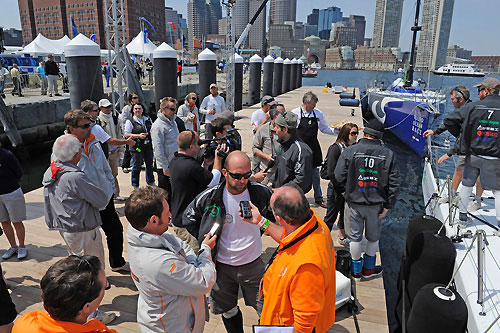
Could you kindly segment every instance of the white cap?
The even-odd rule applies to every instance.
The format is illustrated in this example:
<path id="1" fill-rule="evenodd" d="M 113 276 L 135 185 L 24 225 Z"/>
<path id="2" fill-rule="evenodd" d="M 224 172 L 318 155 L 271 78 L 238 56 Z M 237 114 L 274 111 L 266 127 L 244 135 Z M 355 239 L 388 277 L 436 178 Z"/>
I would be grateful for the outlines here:
<path id="1" fill-rule="evenodd" d="M 283 59 L 281 57 L 277 57 L 274 62 L 275 64 L 278 63 L 283 63 Z"/>
<path id="2" fill-rule="evenodd" d="M 216 61 L 217 57 L 216 54 L 207 48 L 201 52 L 198 56 L 198 60 L 201 61 L 208 61 L 213 60 L 211 61 Z"/>
<path id="3" fill-rule="evenodd" d="M 270 55 L 266 56 L 264 59 L 264 63 L 274 63 L 274 61 L 275 59 Z"/>
<path id="4" fill-rule="evenodd" d="M 99 107 L 103 107 L 106 108 L 112 106 L 112 103 L 107 99 L 101 99 L 98 104 Z"/>
<path id="5" fill-rule="evenodd" d="M 250 58 L 250 63 L 262 63 L 262 58 L 256 54 Z"/>
<path id="6" fill-rule="evenodd" d="M 288 65 L 286 64 L 290 65 L 291 63 L 291 62 L 289 58 L 286 58 L 283 63 L 285 64 L 283 65 Z"/>
<path id="7" fill-rule="evenodd" d="M 237 63 L 243 63 L 243 57 L 236 53 L 235 52 L 234 58 L 234 62 Z"/>
<path id="8" fill-rule="evenodd" d="M 177 53 L 171 46 L 164 42 L 161 45 L 156 48 L 153 52 L 153 58 L 168 58 L 173 59 L 171 58 L 177 59 Z"/>
<path id="9" fill-rule="evenodd" d="M 82 34 L 79 34 L 64 46 L 64 53 L 65 57 L 79 57 L 92 56 L 96 56 L 100 57 L 100 46 Z"/>

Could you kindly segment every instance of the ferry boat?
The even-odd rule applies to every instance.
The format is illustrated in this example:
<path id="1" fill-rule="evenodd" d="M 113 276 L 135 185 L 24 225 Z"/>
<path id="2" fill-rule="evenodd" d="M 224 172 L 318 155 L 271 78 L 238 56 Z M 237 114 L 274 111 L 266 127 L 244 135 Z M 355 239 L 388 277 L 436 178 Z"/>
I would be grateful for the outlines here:
<path id="1" fill-rule="evenodd" d="M 436 70 L 431 70 L 431 72 L 437 75 L 456 76 L 477 77 L 481 77 L 485 76 L 485 73 L 479 70 L 475 64 L 463 64 L 453 63 L 451 64 L 447 64 L 441 67 Z"/>

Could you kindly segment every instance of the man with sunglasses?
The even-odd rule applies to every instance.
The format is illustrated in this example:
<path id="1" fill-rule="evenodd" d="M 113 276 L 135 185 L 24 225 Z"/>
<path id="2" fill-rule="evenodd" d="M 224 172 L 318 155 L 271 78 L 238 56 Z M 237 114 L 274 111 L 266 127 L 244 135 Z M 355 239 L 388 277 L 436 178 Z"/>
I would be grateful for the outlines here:
<path id="1" fill-rule="evenodd" d="M 160 100 L 160 112 L 158 113 L 158 117 L 153 124 L 151 130 L 151 135 L 153 146 L 154 157 L 157 164 L 158 182 L 158 186 L 166 190 L 168 194 L 167 200 L 171 205 L 172 192 L 170 178 L 169 164 L 178 148 L 177 145 L 177 138 L 179 134 L 179 130 L 175 120 L 177 108 L 177 99 L 170 97 L 166 97 Z"/>
<path id="2" fill-rule="evenodd" d="M 251 124 L 254 137 L 258 129 L 270 120 L 270 116 L 269 111 L 277 104 L 273 97 L 267 95 L 261 98 L 261 109 L 257 110 L 252 113 L 251 120 Z"/>
<path id="3" fill-rule="evenodd" d="M 456 146 L 459 154 L 466 155 L 462 185 L 460 193 L 459 220 L 462 225 L 468 225 L 472 222 L 468 214 L 468 208 L 473 187 L 479 177 L 483 189 L 492 190 L 495 198 L 495 205 L 497 222 L 500 226 L 500 145 L 498 139 L 500 116 L 500 81 L 493 77 L 485 77 L 480 84 L 474 85 L 478 90 L 480 101 L 470 103 L 449 114 L 444 121 L 445 128 L 453 135 L 457 137 L 457 142 Z"/>
<path id="4" fill-rule="evenodd" d="M 181 239 L 185 241 L 197 252 L 199 249 L 198 241 L 182 226 L 182 215 L 185 209 L 197 195 L 206 189 L 219 183 L 221 175 L 223 157 L 219 156 L 217 148 L 213 157 L 214 161 L 211 173 L 207 168 L 202 166 L 198 160 L 200 153 L 199 134 L 191 130 L 181 132 L 177 139 L 178 151 L 174 153 L 174 158 L 171 160 L 169 168 L 171 176 L 172 194 L 171 204 L 172 222 L 176 235 Z"/>
<path id="5" fill-rule="evenodd" d="M 250 159 L 246 154 L 240 151 L 234 151 L 228 155 L 222 172 L 225 177 L 225 181 L 200 193 L 188 206 L 184 213 L 182 222 L 184 227 L 201 243 L 214 224 L 218 222 L 217 242 L 212 252 L 212 256 L 216 262 L 217 280 L 211 292 L 211 309 L 214 314 L 222 314 L 223 323 L 228 332 L 243 332 L 243 319 L 242 314 L 237 305 L 238 301 L 238 291 L 241 286 L 246 306 L 251 306 L 260 314 L 261 307 L 257 302 L 259 284 L 264 272 L 264 264 L 260 257 L 262 249 L 261 233 L 259 227 L 243 221 L 239 211 L 241 201 L 251 201 L 257 208 L 261 215 L 274 222 L 275 220 L 269 206 L 272 190 L 266 186 L 249 180 L 252 173 Z"/>

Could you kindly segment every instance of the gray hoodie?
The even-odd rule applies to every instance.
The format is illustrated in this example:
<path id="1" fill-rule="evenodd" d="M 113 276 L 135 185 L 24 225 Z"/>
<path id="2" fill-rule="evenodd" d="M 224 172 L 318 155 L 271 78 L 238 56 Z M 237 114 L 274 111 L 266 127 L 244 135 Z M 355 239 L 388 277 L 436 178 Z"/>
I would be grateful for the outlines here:
<path id="1" fill-rule="evenodd" d="M 169 164 L 178 148 L 177 145 L 177 136 L 180 134 L 174 117 L 173 119 L 169 119 L 162 113 L 158 111 L 158 117 L 153 124 L 151 129 L 151 133 L 154 155 L 159 169 L 168 170 Z"/>
<path id="2" fill-rule="evenodd" d="M 216 274 L 215 265 L 212 261 L 210 248 L 204 244 L 200 247 L 205 250 L 197 257 L 191 247 L 183 241 L 167 232 L 160 235 L 150 234 L 136 229 L 129 225 L 127 231 L 128 253 L 131 270 L 131 275 L 139 292 L 137 315 L 137 321 L 142 332 L 202 332 L 206 321 L 208 321 L 208 308 L 206 302 L 205 295 L 209 293 L 216 280 Z"/>
<path id="3" fill-rule="evenodd" d="M 45 173 L 43 177 L 45 212 L 45 220 L 50 230 L 61 230 L 67 232 L 80 232 L 89 231 L 94 229 L 102 224 L 99 212 L 99 208 L 105 206 L 109 200 L 106 194 L 101 188 L 97 187 L 79 167 L 67 162 L 61 163 L 56 161 L 52 163 Z"/>

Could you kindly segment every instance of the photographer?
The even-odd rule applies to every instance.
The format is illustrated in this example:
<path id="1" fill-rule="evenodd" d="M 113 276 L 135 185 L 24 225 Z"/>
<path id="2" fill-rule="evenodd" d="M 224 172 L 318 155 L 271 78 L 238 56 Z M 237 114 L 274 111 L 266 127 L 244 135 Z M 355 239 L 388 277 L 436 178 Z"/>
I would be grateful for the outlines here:
<path id="1" fill-rule="evenodd" d="M 193 131 L 184 131 L 179 134 L 177 139 L 178 151 L 174 153 L 174 157 L 170 162 L 170 178 L 172 186 L 172 194 L 171 203 L 172 221 L 176 235 L 181 239 L 185 241 L 197 252 L 199 248 L 197 240 L 187 232 L 185 228 L 182 228 L 182 215 L 185 209 L 192 200 L 200 193 L 208 187 L 218 184 L 220 180 L 222 167 L 223 154 L 218 154 L 219 151 L 225 152 L 225 146 L 216 148 L 212 157 L 214 161 L 213 168 L 211 172 L 201 166 L 197 159 L 200 152 L 199 135 Z"/>
<path id="2" fill-rule="evenodd" d="M 213 162 L 214 153 L 216 149 L 221 143 L 225 143 L 227 148 L 228 153 L 229 153 L 235 150 L 241 150 L 241 142 L 238 142 L 236 136 L 235 138 L 236 131 L 232 126 L 232 122 L 227 118 L 220 117 L 212 121 L 211 125 L 214 133 L 214 138 L 210 139 L 200 140 L 200 145 L 206 145 L 203 149 L 202 156 L 202 160 L 205 165 L 210 169 Z M 223 156 L 222 164 L 224 164 L 225 157 L 228 155 Z"/>

